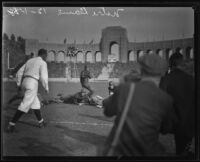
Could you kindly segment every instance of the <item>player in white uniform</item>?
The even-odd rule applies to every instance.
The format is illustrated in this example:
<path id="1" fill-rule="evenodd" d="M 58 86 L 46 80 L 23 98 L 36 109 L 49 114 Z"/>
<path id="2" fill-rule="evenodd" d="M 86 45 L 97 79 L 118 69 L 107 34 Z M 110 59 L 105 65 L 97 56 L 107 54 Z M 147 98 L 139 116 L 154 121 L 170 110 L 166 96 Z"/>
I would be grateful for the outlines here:
<path id="1" fill-rule="evenodd" d="M 39 123 L 39 127 L 43 127 L 45 126 L 44 119 L 42 118 L 40 110 L 41 106 L 40 102 L 37 95 L 38 89 L 38 81 L 40 80 L 47 93 L 49 92 L 48 81 L 48 76 L 47 63 L 45 62 L 47 57 L 47 51 L 44 49 L 40 49 L 38 52 L 38 57 L 33 58 L 27 61 L 25 65 L 24 64 L 24 69 L 23 73 L 21 86 L 22 90 L 24 93 L 24 97 L 15 114 L 13 118 L 9 123 L 8 127 L 7 128 L 7 132 L 13 132 L 15 127 L 16 122 L 18 121 L 23 114 L 28 112 L 31 109 L 33 109 Z"/>

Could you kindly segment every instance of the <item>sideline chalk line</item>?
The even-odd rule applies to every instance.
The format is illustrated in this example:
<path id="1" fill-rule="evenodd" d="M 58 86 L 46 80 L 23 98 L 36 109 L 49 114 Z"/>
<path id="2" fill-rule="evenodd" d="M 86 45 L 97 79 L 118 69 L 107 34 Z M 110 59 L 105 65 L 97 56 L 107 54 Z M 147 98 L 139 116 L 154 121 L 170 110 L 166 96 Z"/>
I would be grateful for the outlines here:
<path id="1" fill-rule="evenodd" d="M 92 123 L 80 122 L 66 121 L 53 121 L 55 120 L 50 121 L 46 120 L 47 124 L 49 123 L 56 124 L 69 124 L 80 125 L 84 125 L 99 126 L 113 126 L 113 124 L 112 123 L 108 124 L 110 123 Z M 23 119 L 19 121 L 23 122 L 28 121 L 32 122 L 36 122 L 36 120 L 30 119 L 26 120 L 28 119 Z"/>
<path id="2" fill-rule="evenodd" d="M 47 123 L 63 124 L 69 124 L 82 125 L 86 125 L 99 126 L 112 126 L 113 124 L 99 123 L 89 123 L 77 122 L 63 121 L 48 121 Z"/>
<path id="3" fill-rule="evenodd" d="M 81 122 L 67 121 L 60 121 L 50 120 L 46 120 L 47 124 L 49 123 L 56 124 L 69 124 L 80 125 L 84 125 L 99 126 L 113 126 L 113 123 L 93 123 Z M 36 120 L 32 119 L 28 118 L 30 119 L 25 118 L 18 121 L 25 122 L 29 121 L 32 122 L 36 122 Z"/>

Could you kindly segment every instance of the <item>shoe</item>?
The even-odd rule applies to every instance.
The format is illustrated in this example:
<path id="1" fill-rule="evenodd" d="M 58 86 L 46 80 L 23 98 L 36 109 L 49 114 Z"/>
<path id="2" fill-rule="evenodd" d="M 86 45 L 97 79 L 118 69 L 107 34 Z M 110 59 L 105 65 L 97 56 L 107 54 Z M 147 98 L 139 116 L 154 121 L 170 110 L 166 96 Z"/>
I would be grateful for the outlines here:
<path id="1" fill-rule="evenodd" d="M 13 133 L 15 129 L 15 126 L 9 124 L 7 128 L 6 127 L 6 132 L 9 133 Z"/>
<path id="2" fill-rule="evenodd" d="M 39 123 L 38 127 L 41 128 L 42 128 L 46 127 L 47 123 L 43 121 L 44 122 Z"/>

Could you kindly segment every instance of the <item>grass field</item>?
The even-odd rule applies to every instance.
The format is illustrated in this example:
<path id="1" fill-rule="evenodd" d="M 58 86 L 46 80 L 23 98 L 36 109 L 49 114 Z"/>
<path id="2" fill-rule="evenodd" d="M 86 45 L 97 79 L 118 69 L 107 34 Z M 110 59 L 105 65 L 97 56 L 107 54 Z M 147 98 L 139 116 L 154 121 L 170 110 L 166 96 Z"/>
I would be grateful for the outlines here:
<path id="1" fill-rule="evenodd" d="M 6 156 L 96 156 L 97 149 L 106 139 L 113 125 L 113 118 L 106 118 L 103 114 L 103 110 L 92 106 L 88 106 L 84 105 L 80 106 L 69 104 L 52 104 L 42 108 L 42 113 L 44 118 L 47 122 L 47 127 L 42 129 L 37 128 L 37 121 L 34 114 L 25 114 L 17 125 L 16 128 L 16 132 L 12 134 L 3 133 L 3 155 Z M 50 92 L 49 96 L 45 95 L 43 90 L 40 87 L 39 92 L 46 98 L 55 96 L 59 93 L 63 93 L 64 95 L 73 94 L 79 91 L 81 87 L 79 83 L 61 83 L 50 82 Z M 3 104 L 16 93 L 16 90 L 14 82 L 6 82 L 3 87 Z M 160 136 L 160 140 L 168 153 L 173 155 L 174 151 L 174 143 L 173 138 L 170 134 L 165 136 Z M 108 91 L 107 89 L 108 83 L 104 82 L 94 82 L 90 85 L 95 89 L 95 93 L 103 97 L 108 96 Z M 3 113 L 3 128 L 6 123 L 13 115 L 16 109 L 16 105 L 11 105 L 2 109 Z"/>

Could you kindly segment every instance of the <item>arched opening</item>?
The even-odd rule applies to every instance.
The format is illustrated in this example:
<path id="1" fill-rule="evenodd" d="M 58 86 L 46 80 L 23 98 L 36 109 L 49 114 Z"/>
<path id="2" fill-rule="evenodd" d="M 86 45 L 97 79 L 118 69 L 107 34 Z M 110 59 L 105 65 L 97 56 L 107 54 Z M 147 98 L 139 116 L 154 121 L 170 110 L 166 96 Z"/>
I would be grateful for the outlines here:
<path id="1" fill-rule="evenodd" d="M 158 49 L 156 50 L 156 54 L 160 56 L 162 58 L 164 58 L 163 51 L 164 50 Z"/>
<path id="2" fill-rule="evenodd" d="M 87 51 L 86 54 L 85 58 L 86 56 L 86 62 L 92 62 L 92 52 L 91 51 Z"/>
<path id="3" fill-rule="evenodd" d="M 57 62 L 64 62 L 64 55 L 65 55 L 64 51 L 59 51 L 57 55 Z"/>
<path id="4" fill-rule="evenodd" d="M 186 59 L 193 59 L 194 58 L 193 49 L 192 47 L 187 47 L 186 50 Z"/>
<path id="5" fill-rule="evenodd" d="M 135 52 L 131 50 L 130 52 L 129 50 L 128 56 L 128 60 L 131 61 L 137 61 L 137 55 L 133 53 Z"/>
<path id="6" fill-rule="evenodd" d="M 116 61 L 119 61 L 119 46 L 117 42 L 112 42 L 111 41 L 110 46 L 109 54 L 113 56 L 113 59 L 114 57 Z"/>
<path id="7" fill-rule="evenodd" d="M 52 62 L 55 61 L 55 51 L 52 50 L 48 52 L 47 59 L 48 62 Z"/>
<path id="8" fill-rule="evenodd" d="M 95 55 L 95 61 L 97 62 L 101 62 L 101 52 L 99 51 L 97 51 Z"/>
<path id="9" fill-rule="evenodd" d="M 77 54 L 77 62 L 84 62 L 84 58 L 83 53 L 82 51 L 78 51 Z"/>
<path id="10" fill-rule="evenodd" d="M 182 50 L 179 46 L 178 48 L 177 46 L 176 51 L 177 52 L 181 54 L 183 54 L 183 48 Z"/>
<path id="11" fill-rule="evenodd" d="M 144 51 L 140 50 L 138 50 L 137 53 L 138 58 L 143 56 L 144 55 Z"/>
<path id="12" fill-rule="evenodd" d="M 190 59 L 194 59 L 194 52 L 193 47 L 190 52 Z"/>
<path id="13" fill-rule="evenodd" d="M 173 53 L 173 50 L 169 48 L 167 49 L 166 50 L 166 59 L 168 60 Z"/>
<path id="14" fill-rule="evenodd" d="M 149 49 L 145 52 L 148 54 L 153 54 L 153 51 L 150 49 Z"/>

